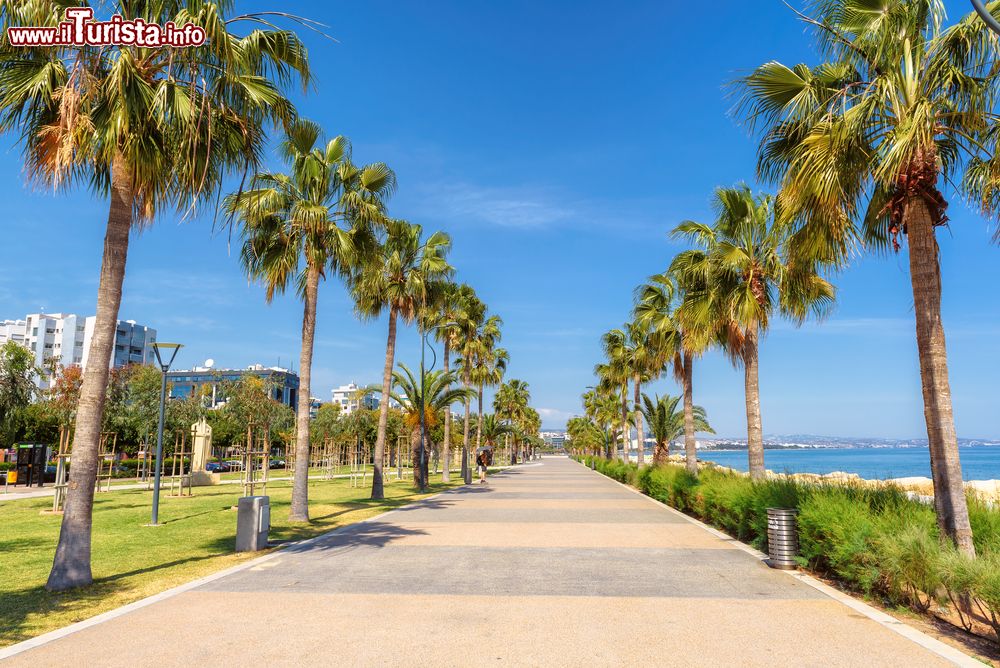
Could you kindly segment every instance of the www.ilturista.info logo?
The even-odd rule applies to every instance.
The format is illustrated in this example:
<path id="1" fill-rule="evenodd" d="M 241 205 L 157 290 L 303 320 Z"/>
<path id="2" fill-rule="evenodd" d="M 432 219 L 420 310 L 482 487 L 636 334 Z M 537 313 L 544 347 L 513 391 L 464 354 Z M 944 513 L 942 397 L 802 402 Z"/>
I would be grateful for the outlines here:
<path id="1" fill-rule="evenodd" d="M 202 27 L 189 23 L 179 27 L 172 22 L 162 25 L 147 22 L 142 19 L 127 20 L 116 13 L 109 21 L 94 21 L 91 7 L 76 7 L 65 9 L 65 20 L 54 27 L 7 27 L 7 39 L 12 46 L 27 47 L 70 46 L 98 46 L 103 45 L 144 47 L 145 48 L 202 46 L 206 40 L 206 33 Z"/>

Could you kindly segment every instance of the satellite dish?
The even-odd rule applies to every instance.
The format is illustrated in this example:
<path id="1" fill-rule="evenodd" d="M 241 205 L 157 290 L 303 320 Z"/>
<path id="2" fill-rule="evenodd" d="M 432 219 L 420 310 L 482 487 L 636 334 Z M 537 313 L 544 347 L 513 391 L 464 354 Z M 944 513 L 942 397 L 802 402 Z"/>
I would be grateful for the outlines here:
<path id="1" fill-rule="evenodd" d="M 204 366 L 209 369 L 213 367 L 215 363 L 213 359 L 209 358 L 204 362 Z"/>

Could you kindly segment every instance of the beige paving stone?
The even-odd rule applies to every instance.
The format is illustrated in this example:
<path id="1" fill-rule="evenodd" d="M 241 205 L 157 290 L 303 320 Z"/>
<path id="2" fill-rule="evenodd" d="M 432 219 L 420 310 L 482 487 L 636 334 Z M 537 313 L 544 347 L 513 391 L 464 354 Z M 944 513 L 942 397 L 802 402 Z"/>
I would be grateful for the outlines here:
<path id="1" fill-rule="evenodd" d="M 372 595 L 252 594 L 190 592 L 13 658 L 10 666 L 259 666 L 316 665 L 349 666 L 402 665 L 453 666 L 519 665 L 542 666 L 721 666 L 938 666 L 949 665 L 914 644 L 831 601 L 769 601 L 556 597 L 517 597 Z"/>

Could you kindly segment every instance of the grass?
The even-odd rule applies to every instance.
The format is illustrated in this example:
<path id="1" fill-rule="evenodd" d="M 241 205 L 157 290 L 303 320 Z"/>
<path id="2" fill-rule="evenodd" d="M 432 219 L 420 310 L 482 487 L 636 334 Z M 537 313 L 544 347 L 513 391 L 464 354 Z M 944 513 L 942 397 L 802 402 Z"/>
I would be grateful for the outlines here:
<path id="1" fill-rule="evenodd" d="M 0 647 L 10 645 L 129 603 L 255 557 L 262 553 L 234 554 L 236 514 L 232 509 L 242 491 L 238 485 L 195 488 L 193 497 L 160 496 L 160 527 L 145 527 L 150 515 L 151 492 L 144 490 L 113 491 L 95 496 L 92 563 L 94 582 L 93 586 L 53 594 L 44 589 L 57 541 L 61 516 L 42 513 L 51 508 L 51 498 L 29 499 L 0 503 Z M 291 494 L 291 482 L 271 482 L 267 489 L 271 505 L 271 541 L 289 541 L 307 538 L 364 519 L 427 496 L 416 493 L 410 481 L 386 484 L 384 501 L 370 500 L 370 476 L 365 485 L 355 489 L 347 479 L 311 481 L 309 487 L 311 521 L 307 524 L 291 524 L 287 520 Z M 429 495 L 459 485 L 461 481 L 431 484 Z"/>

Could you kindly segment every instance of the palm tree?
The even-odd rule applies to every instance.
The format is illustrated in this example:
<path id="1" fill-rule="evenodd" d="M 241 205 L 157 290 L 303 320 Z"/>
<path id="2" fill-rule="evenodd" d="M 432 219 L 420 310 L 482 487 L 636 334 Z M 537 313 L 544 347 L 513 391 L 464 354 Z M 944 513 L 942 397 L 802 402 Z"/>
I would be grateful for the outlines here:
<path id="1" fill-rule="evenodd" d="M 397 319 L 402 318 L 405 323 L 412 322 L 428 299 L 428 289 L 431 284 L 450 275 L 454 271 L 445 259 L 451 243 L 448 235 L 438 231 L 424 240 L 422 226 L 399 220 L 389 220 L 386 224 L 386 239 L 376 250 L 371 260 L 365 263 L 350 279 L 357 312 L 361 318 L 375 318 L 388 308 L 388 331 L 383 381 L 381 392 L 383 397 L 390 396 L 397 330 Z M 388 422 L 388 401 L 381 401 L 379 409 L 379 422 L 374 455 L 374 467 L 371 499 L 384 499 L 382 467 Z"/>
<path id="2" fill-rule="evenodd" d="M 684 410 L 684 444 L 686 468 L 691 475 L 698 475 L 696 433 L 693 409 L 693 372 L 694 360 L 703 353 L 713 341 L 717 324 L 711 320 L 711 314 L 708 310 L 695 313 L 685 312 L 682 320 L 680 310 L 684 302 L 684 295 L 693 291 L 696 287 L 679 282 L 678 277 L 669 271 L 651 277 L 636 289 L 633 314 L 635 319 L 648 325 L 659 337 L 662 350 L 672 366 L 675 379 L 681 384 Z"/>
<path id="3" fill-rule="evenodd" d="M 603 447 L 604 435 L 601 429 L 588 417 L 577 417 L 569 418 L 567 422 L 567 433 L 572 451 L 576 454 L 585 454 L 589 453 L 596 454 Z"/>
<path id="4" fill-rule="evenodd" d="M 518 437 L 519 433 L 529 433 L 529 414 L 530 391 L 526 382 L 518 379 L 513 379 L 501 385 L 495 394 L 493 403 L 495 414 L 516 428 L 511 434 L 514 440 L 513 446 L 511 450 L 511 465 L 516 464 L 520 445 Z"/>
<path id="5" fill-rule="evenodd" d="M 663 463 L 668 456 L 670 443 L 678 438 L 685 430 L 686 415 L 684 410 L 677 411 L 677 406 L 682 400 L 681 396 L 657 396 L 652 401 L 645 392 L 642 397 L 642 410 L 650 429 L 651 434 L 656 442 L 653 460 L 654 465 Z M 695 430 L 714 434 L 714 431 L 707 421 L 706 411 L 700 406 L 693 406 L 692 411 Z"/>
<path id="6" fill-rule="evenodd" d="M 583 395 L 583 403 L 588 419 L 598 426 L 603 436 L 605 457 L 609 459 L 614 459 L 614 425 L 618 419 L 618 400 L 606 387 L 599 385 Z"/>
<path id="7" fill-rule="evenodd" d="M 461 370 L 461 379 L 464 387 L 469 390 L 472 386 L 472 366 L 471 361 L 474 357 L 481 329 L 485 322 L 486 314 L 486 305 L 478 298 L 473 290 L 469 288 L 462 298 L 463 302 L 463 317 L 459 322 L 457 344 L 461 356 L 457 361 L 457 365 Z M 471 396 L 466 396 L 464 403 L 463 436 L 461 473 L 465 484 L 471 484 L 471 468 L 469 446 L 470 428 Z"/>
<path id="8" fill-rule="evenodd" d="M 497 346 L 501 338 L 502 319 L 497 315 L 492 315 L 484 320 L 473 337 L 466 342 L 467 346 L 463 353 L 461 364 L 466 369 L 470 382 L 476 386 L 478 399 L 476 448 L 481 445 L 482 434 L 483 398 L 484 388 L 499 385 L 505 372 L 509 356 L 506 350 Z"/>
<path id="9" fill-rule="evenodd" d="M 469 389 L 450 387 L 457 380 L 456 373 L 439 370 L 425 372 L 422 384 L 405 364 L 399 363 L 399 369 L 393 373 L 393 384 L 397 391 L 388 394 L 401 406 L 404 416 L 404 423 L 410 430 L 413 461 L 419 462 L 421 410 L 423 406 L 424 438 L 428 445 L 430 432 L 448 412 L 452 404 L 465 399 L 470 393 Z M 428 473 L 425 460 L 423 465 L 414 466 L 414 482 L 420 490 L 426 489 L 428 482 Z M 381 388 L 371 388 L 372 391 L 381 391 Z"/>
<path id="10" fill-rule="evenodd" d="M 433 303 L 429 303 L 424 316 L 425 328 L 434 328 L 435 337 L 443 343 L 443 371 L 450 371 L 450 353 L 461 345 L 463 331 L 467 329 L 469 320 L 475 314 L 469 312 L 476 300 L 474 289 L 466 284 L 447 282 L 438 290 L 434 291 L 436 298 Z M 443 461 L 442 482 L 450 482 L 451 411 L 449 406 L 444 418 L 444 434 L 442 446 L 442 457 Z"/>
<path id="11" fill-rule="evenodd" d="M 47 589 L 60 590 L 91 584 L 91 529 L 98 446 L 111 359 L 131 230 L 152 223 L 161 212 L 172 208 L 187 215 L 214 198 L 227 173 L 253 170 L 259 163 L 269 124 L 288 124 L 296 114 L 284 91 L 296 75 L 305 85 L 310 79 L 306 50 L 294 33 L 273 28 L 272 17 L 255 14 L 233 15 L 231 2 L 207 0 L 194 6 L 178 1 L 137 4 L 111 3 L 110 11 L 152 23 L 198 24 L 208 37 L 203 45 L 174 49 L 143 49 L 125 46 L 18 48 L 3 39 L 0 50 L 0 132 L 17 131 L 24 152 L 25 172 L 41 183 L 56 188 L 84 182 L 110 202 L 97 297 L 96 322 L 76 415 L 69 491 Z M 0 11 L 0 31 L 12 26 L 55 26 L 62 18 L 57 11 L 61 3 L 4 3 Z M 241 36 L 231 32 L 241 20 L 261 27 Z"/>
<path id="12" fill-rule="evenodd" d="M 813 28 L 827 61 L 813 68 L 801 63 L 792 68 L 772 60 L 736 83 L 742 96 L 737 109 L 762 136 L 757 169 L 762 177 L 780 185 L 779 203 L 795 223 L 802 253 L 843 266 L 855 235 L 875 251 L 898 250 L 900 233 L 907 239 L 925 416 L 939 528 L 966 554 L 975 554 L 965 496 L 952 406 L 944 330 L 941 318 L 941 277 L 935 228 L 946 224 L 946 201 L 938 186 L 945 179 L 960 183 L 972 206 L 992 217 L 1000 204 L 1000 158 L 996 153 L 997 96 L 1000 91 L 1000 72 L 996 68 L 995 36 L 973 13 L 946 28 L 944 2 L 887 0 L 875 11 L 860 11 L 853 0 L 831 0 L 813 5 L 816 16 L 798 15 Z"/>
<path id="13" fill-rule="evenodd" d="M 290 170 L 288 174 L 263 172 L 254 176 L 249 189 L 226 197 L 224 209 L 241 222 L 244 241 L 241 257 L 246 273 L 266 286 L 265 298 L 269 304 L 276 293 L 283 293 L 293 279 L 304 304 L 296 424 L 295 466 L 290 518 L 294 522 L 308 522 L 308 484 L 311 372 L 319 281 L 328 270 L 346 276 L 356 264 L 358 255 L 374 245 L 374 227 L 383 221 L 385 200 L 395 188 L 395 174 L 381 163 L 358 168 L 351 163 L 349 141 L 340 135 L 319 147 L 321 130 L 315 123 L 299 120 L 289 128 L 280 149 Z"/>
<path id="14" fill-rule="evenodd" d="M 495 446 L 500 437 L 507 435 L 517 435 L 517 430 L 515 426 L 494 413 L 495 414 L 484 414 L 482 422 L 481 435 L 486 444 L 491 447 Z"/>
<path id="15" fill-rule="evenodd" d="M 814 264 L 790 258 L 791 226 L 775 214 L 773 198 L 765 195 L 755 197 L 747 186 L 717 189 L 713 203 L 717 218 L 713 226 L 687 220 L 676 227 L 674 235 L 692 240 L 702 248 L 681 252 L 672 263 L 672 269 L 690 289 L 685 294 L 681 317 L 689 316 L 693 321 L 714 321 L 725 338 L 724 349 L 734 363 L 744 367 L 749 469 L 753 479 L 761 479 L 765 473 L 758 376 L 759 340 L 769 327 L 771 316 L 777 312 L 797 322 L 803 322 L 811 311 L 821 317 L 834 301 L 834 287 L 816 273 Z"/>
<path id="16" fill-rule="evenodd" d="M 595 366 L 595 373 L 600 379 L 599 384 L 618 396 L 620 403 L 620 419 L 622 442 L 622 461 L 628 462 L 631 436 L 631 431 L 628 406 L 628 389 L 632 373 L 627 358 L 619 352 L 622 345 L 618 340 L 617 334 L 621 330 L 611 330 L 602 336 L 602 345 L 606 361 Z"/>
<path id="17" fill-rule="evenodd" d="M 623 371 L 631 376 L 633 391 L 633 419 L 637 433 L 638 465 L 644 464 L 644 450 L 645 440 L 640 401 L 642 383 L 654 379 L 660 375 L 669 357 L 667 345 L 671 340 L 667 332 L 661 332 L 651 327 L 648 319 L 636 318 L 621 329 L 612 330 L 605 334 L 604 340 L 605 354 L 621 366 Z"/>

